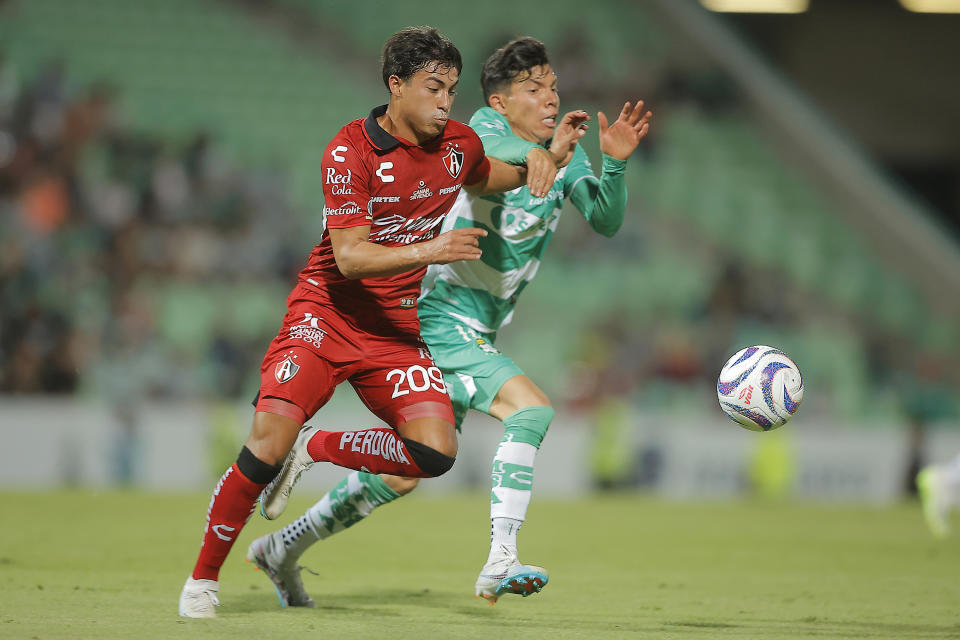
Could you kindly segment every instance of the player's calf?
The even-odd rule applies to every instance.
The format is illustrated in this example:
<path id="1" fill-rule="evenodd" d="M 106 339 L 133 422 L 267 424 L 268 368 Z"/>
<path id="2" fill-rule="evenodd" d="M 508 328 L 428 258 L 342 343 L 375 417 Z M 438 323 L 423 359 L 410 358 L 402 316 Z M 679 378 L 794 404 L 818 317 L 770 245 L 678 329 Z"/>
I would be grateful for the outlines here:
<path id="1" fill-rule="evenodd" d="M 221 477 L 213 493 L 207 512 L 207 521 L 200 553 L 192 573 L 186 582 L 181 594 L 179 605 L 179 615 L 183 617 L 216 617 L 215 606 L 219 604 L 217 599 L 219 571 L 226 557 L 253 510 L 257 497 L 265 486 L 278 473 L 278 468 L 259 459 L 245 446 L 241 451 L 236 462 Z"/>
<path id="2" fill-rule="evenodd" d="M 381 478 L 384 484 L 391 490 L 400 496 L 407 495 L 419 486 L 420 478 L 416 478 L 399 476 L 395 476 L 387 474 L 381 474 Z"/>

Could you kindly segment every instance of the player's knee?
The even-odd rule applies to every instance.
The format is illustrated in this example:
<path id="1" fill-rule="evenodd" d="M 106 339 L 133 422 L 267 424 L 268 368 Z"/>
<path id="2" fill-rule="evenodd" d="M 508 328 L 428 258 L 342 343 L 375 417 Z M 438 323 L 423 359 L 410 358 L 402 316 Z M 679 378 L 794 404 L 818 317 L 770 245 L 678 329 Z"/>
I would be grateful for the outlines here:
<path id="1" fill-rule="evenodd" d="M 263 408 L 262 403 L 274 401 L 278 407 L 291 408 L 300 411 L 295 405 L 282 400 L 269 398 L 261 400 L 260 408 L 255 412 L 251 432 L 245 444 L 246 448 L 258 459 L 272 465 L 282 464 L 295 441 L 302 424 L 302 419 L 298 420 L 290 415 L 280 414 L 281 409 L 275 409 L 271 407 Z"/>
<path id="2" fill-rule="evenodd" d="M 239 453 L 236 464 L 238 469 L 246 478 L 255 483 L 260 484 L 267 484 L 272 481 L 281 469 L 281 465 L 272 465 L 255 456 L 245 445 Z"/>
<path id="3" fill-rule="evenodd" d="M 410 493 L 418 486 L 420 479 L 413 477 L 407 477 L 388 475 L 383 476 L 385 484 L 398 494 L 402 496 Z"/>
<path id="4" fill-rule="evenodd" d="M 414 440 L 403 438 L 402 439 L 414 463 L 429 477 L 436 477 L 444 474 L 452 468 L 456 458 L 444 454 L 428 446 Z"/>
<path id="5" fill-rule="evenodd" d="M 555 415 L 554 409 L 549 406 L 534 406 L 521 409 L 504 418 L 505 432 L 513 436 L 513 441 L 527 443 L 539 448 Z"/>

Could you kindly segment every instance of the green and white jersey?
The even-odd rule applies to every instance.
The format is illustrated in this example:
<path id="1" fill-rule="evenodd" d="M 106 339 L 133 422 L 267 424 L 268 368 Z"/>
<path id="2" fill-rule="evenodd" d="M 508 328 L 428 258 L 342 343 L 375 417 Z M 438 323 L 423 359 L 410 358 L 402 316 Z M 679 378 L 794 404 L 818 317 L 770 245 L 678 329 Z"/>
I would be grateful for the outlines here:
<path id="1" fill-rule="evenodd" d="M 462 191 L 445 219 L 442 230 L 447 231 L 455 228 L 478 227 L 485 229 L 489 235 L 478 239 L 483 256 L 478 260 L 430 266 L 424 279 L 418 314 L 423 321 L 439 314 L 453 317 L 479 332 L 491 334 L 510 321 L 519 295 L 536 274 L 550 240 L 557 227 L 564 199 L 570 198 L 595 230 L 606 235 L 613 235 L 622 223 L 626 200 L 626 190 L 623 178 L 625 163 L 604 155 L 602 178 L 598 180 L 584 151 L 578 145 L 571 161 L 559 171 L 552 187 L 545 197 L 533 197 L 526 186 L 505 193 L 476 197 Z M 476 111 L 469 124 L 478 132 L 488 155 L 513 164 L 524 164 L 527 153 L 536 145 L 514 135 L 506 119 L 492 108 L 486 107 Z"/>

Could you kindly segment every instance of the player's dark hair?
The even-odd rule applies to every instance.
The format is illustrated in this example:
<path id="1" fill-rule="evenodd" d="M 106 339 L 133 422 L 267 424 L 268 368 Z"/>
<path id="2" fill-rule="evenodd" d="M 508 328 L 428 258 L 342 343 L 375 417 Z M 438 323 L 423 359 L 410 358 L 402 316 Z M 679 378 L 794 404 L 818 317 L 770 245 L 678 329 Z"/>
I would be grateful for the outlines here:
<path id="1" fill-rule="evenodd" d="M 489 102 L 489 97 L 514 81 L 517 76 L 525 72 L 529 73 L 534 67 L 548 65 L 549 61 L 544 43 L 531 37 L 521 37 L 508 43 L 494 52 L 484 63 L 481 73 L 481 83 L 485 102 Z"/>
<path id="2" fill-rule="evenodd" d="M 385 86 L 389 89 L 389 78 L 394 75 L 405 81 L 419 71 L 434 63 L 440 68 L 456 68 L 458 74 L 462 69 L 462 60 L 460 52 L 452 42 L 434 28 L 426 26 L 408 27 L 392 35 L 385 43 L 382 54 L 382 75 Z"/>

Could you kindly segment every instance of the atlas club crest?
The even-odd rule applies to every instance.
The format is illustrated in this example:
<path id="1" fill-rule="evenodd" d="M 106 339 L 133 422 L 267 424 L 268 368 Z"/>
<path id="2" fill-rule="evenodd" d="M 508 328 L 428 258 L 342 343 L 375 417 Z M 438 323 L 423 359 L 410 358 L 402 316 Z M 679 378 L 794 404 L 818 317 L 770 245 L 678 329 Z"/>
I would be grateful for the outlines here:
<path id="1" fill-rule="evenodd" d="M 275 366 L 274 375 L 278 383 L 285 383 L 294 377 L 301 367 L 293 361 L 292 357 L 288 355 Z"/>
<path id="2" fill-rule="evenodd" d="M 454 178 L 458 177 L 462 167 L 464 158 L 464 153 L 452 147 L 451 146 L 445 156 L 443 156 L 442 161 L 449 174 Z"/>

